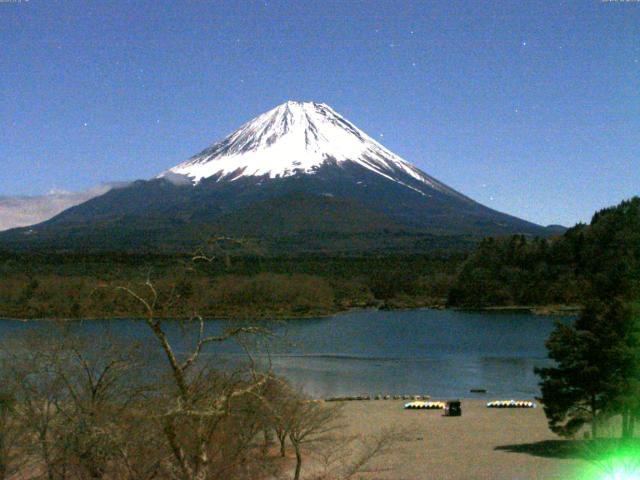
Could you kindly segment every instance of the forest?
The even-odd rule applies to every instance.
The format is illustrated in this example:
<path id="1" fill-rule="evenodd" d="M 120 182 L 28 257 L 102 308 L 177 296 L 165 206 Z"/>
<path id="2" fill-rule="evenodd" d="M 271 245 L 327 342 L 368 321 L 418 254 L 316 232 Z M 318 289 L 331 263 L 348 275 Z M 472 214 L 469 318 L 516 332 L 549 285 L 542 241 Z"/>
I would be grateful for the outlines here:
<path id="1" fill-rule="evenodd" d="M 0 317 L 13 318 L 107 318 L 140 315 L 139 306 L 118 291 L 118 287 L 142 285 L 147 279 L 152 279 L 163 299 L 169 299 L 157 311 L 158 316 L 181 318 L 188 317 L 195 311 L 206 317 L 299 317 L 329 314 L 354 308 L 402 308 L 443 306 L 459 265 L 465 259 L 462 253 L 448 254 L 346 257 L 312 256 L 285 257 L 230 256 L 218 253 L 192 256 L 180 256 L 111 254 L 53 254 L 27 255 L 6 254 L 1 257 Z"/>
<path id="2" fill-rule="evenodd" d="M 549 240 L 536 238 L 530 239 L 520 236 L 497 239 L 485 239 L 462 265 L 448 296 L 449 306 L 472 307 L 516 305 L 583 304 L 592 293 L 587 284 L 595 282 L 599 293 L 613 292 L 619 283 L 630 283 L 638 299 L 640 278 L 640 197 L 635 197 L 616 206 L 595 213 L 589 225 L 579 224 L 568 230 L 561 236 Z"/>
<path id="3" fill-rule="evenodd" d="M 118 252 L 0 252 L 0 316 L 7 318 L 103 318 L 140 316 L 139 306 L 121 294 L 117 287 L 136 286 L 151 278 L 166 301 L 157 311 L 158 316 L 181 318 L 191 316 L 194 311 L 205 317 L 302 317 L 330 314 L 354 308 L 461 308 L 579 306 L 584 304 L 588 277 L 602 278 L 602 289 L 612 288 L 605 284 L 628 280 L 637 286 L 640 276 L 640 198 L 636 197 L 595 213 L 590 224 L 578 224 L 559 236 L 549 239 L 519 235 L 484 239 L 468 250 L 426 249 L 422 253 L 345 256 L 322 254 L 298 254 L 272 256 L 248 254 L 224 244 L 214 243 L 194 254 L 134 254 Z"/>

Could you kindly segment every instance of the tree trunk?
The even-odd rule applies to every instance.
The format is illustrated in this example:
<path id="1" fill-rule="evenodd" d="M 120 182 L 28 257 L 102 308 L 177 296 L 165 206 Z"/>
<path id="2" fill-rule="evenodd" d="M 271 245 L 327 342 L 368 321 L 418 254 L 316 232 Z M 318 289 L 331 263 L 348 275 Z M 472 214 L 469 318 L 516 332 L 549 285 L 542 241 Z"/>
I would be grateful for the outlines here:
<path id="1" fill-rule="evenodd" d="M 50 451 L 48 438 L 49 426 L 49 404 L 46 401 L 45 403 L 44 409 L 46 417 L 45 424 L 38 429 L 38 435 L 41 451 L 42 449 L 43 461 L 44 461 L 47 473 L 47 480 L 54 480 L 55 477 L 53 467 Z"/>
<path id="2" fill-rule="evenodd" d="M 284 458 L 286 455 L 286 436 L 278 436 L 280 444 L 280 456 Z"/>
<path id="3" fill-rule="evenodd" d="M 264 443 L 263 441 L 262 451 L 264 455 L 266 455 L 272 443 L 272 438 L 271 433 L 268 429 L 264 429 L 263 431 L 263 435 Z"/>
<path id="4" fill-rule="evenodd" d="M 622 430 L 621 437 L 624 439 L 629 438 L 629 420 L 630 422 L 629 416 L 630 418 L 629 409 L 627 408 L 623 408 L 622 415 Z"/>
<path id="5" fill-rule="evenodd" d="M 4 458 L 4 444 L 2 436 L 2 432 L 0 432 L 0 480 L 4 480 L 4 479 L 7 475 L 7 471 L 8 467 L 6 464 L 6 458 Z"/>
<path id="6" fill-rule="evenodd" d="M 294 477 L 294 480 L 299 480 L 301 471 L 302 459 L 301 453 L 299 445 L 295 444 L 294 444 L 296 456 L 296 465 Z"/>
<path id="7" fill-rule="evenodd" d="M 597 426 L 597 420 L 596 403 L 595 396 L 592 396 L 591 401 L 591 435 L 594 440 L 597 438 L 598 431 Z"/>
<path id="8" fill-rule="evenodd" d="M 3 409 L 3 406 L 0 402 L 0 413 L 3 413 L 0 424 L 0 480 L 4 480 L 6 478 L 8 469 L 8 450 L 5 446 L 6 438 L 4 434 L 3 429 L 7 428 L 6 414 L 6 410 Z"/>
<path id="9" fill-rule="evenodd" d="M 165 420 L 163 427 L 163 431 L 168 442 L 174 457 L 179 467 L 183 480 L 191 480 L 192 476 L 183 451 L 178 442 L 175 430 L 170 420 Z"/>

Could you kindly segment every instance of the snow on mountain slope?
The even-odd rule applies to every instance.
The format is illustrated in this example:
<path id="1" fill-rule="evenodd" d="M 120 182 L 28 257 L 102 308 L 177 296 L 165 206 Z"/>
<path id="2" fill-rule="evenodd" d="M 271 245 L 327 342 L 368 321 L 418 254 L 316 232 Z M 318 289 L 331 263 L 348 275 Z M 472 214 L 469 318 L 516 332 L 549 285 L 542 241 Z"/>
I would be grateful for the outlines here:
<path id="1" fill-rule="evenodd" d="M 419 186 L 423 185 L 450 194 L 462 196 L 393 153 L 360 130 L 326 104 L 288 101 L 246 123 L 232 134 L 183 163 L 159 175 L 168 179 L 187 176 L 195 185 L 205 178 L 215 177 L 217 181 L 231 181 L 250 176 L 267 176 L 271 178 L 280 178 L 300 174 L 312 174 L 329 162 L 336 162 L 338 166 L 348 163 L 355 164 L 426 196 Z M 407 176 L 419 183 L 407 184 Z"/>

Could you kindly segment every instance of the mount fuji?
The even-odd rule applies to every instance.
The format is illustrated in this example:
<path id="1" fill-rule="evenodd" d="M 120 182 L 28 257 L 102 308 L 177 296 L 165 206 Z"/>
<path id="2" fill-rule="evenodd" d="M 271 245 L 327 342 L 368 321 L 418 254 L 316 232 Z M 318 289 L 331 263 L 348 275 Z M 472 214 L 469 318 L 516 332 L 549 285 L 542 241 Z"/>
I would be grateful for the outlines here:
<path id="1" fill-rule="evenodd" d="M 407 175 L 430 188 L 456 196 L 460 195 L 399 157 L 368 136 L 325 104 L 289 101 L 261 115 L 243 126 L 231 135 L 183 163 L 163 173 L 159 177 L 185 176 L 195 184 L 206 178 L 214 178 L 218 181 L 233 181 L 248 177 L 284 178 L 300 174 L 315 174 L 324 166 L 331 163 L 340 167 L 355 166 L 363 168 L 424 195 L 429 195 L 420 189 L 405 182 Z"/>
<path id="2" fill-rule="evenodd" d="M 123 188 L 115 189 L 72 208 L 41 224 L 0 234 L 0 244 L 16 247 L 44 246 L 58 248 L 181 250 L 197 247 L 213 236 L 228 235 L 256 238 L 269 248 L 276 244 L 302 251 L 334 250 L 415 248 L 427 236 L 449 235 L 478 237 L 519 233 L 527 235 L 547 236 L 552 233 L 543 227 L 485 207 L 437 180 L 387 149 L 325 104 L 288 101 L 253 119 L 225 138 L 187 160 L 147 181 L 137 181 Z"/>

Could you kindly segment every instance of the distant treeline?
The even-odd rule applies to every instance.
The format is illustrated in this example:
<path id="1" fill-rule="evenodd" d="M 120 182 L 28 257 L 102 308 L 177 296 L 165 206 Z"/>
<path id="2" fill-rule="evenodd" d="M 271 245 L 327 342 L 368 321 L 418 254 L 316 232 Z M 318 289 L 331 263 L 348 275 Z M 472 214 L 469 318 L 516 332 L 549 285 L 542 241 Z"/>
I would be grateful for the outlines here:
<path id="1" fill-rule="evenodd" d="M 582 304 L 593 286 L 594 277 L 599 292 L 614 291 L 620 282 L 632 282 L 636 287 L 640 281 L 640 198 L 636 197 L 617 206 L 598 211 L 593 217 L 590 225 L 579 224 L 554 239 L 527 239 L 521 236 L 515 236 L 499 239 L 485 239 L 463 265 L 449 294 L 449 305 L 459 307 L 475 307 L 519 305 Z"/>
<path id="2" fill-rule="evenodd" d="M 101 318 L 142 315 L 141 307 L 117 289 L 122 286 L 141 286 L 149 277 L 159 292 L 161 300 L 157 314 L 168 317 L 185 317 L 195 313 L 207 317 L 306 316 L 328 314 L 353 308 L 372 307 L 382 308 L 436 306 L 443 305 L 465 253 L 446 254 L 349 257 L 307 256 L 285 257 L 229 256 L 222 253 L 192 261 L 192 256 L 105 254 L 40 254 L 36 255 L 0 253 L 0 317 L 19 318 Z"/>
<path id="3" fill-rule="evenodd" d="M 619 281 L 640 283 L 640 198 L 636 198 L 596 213 L 590 225 L 579 224 L 554 239 L 546 239 L 517 236 L 484 239 L 470 254 L 460 250 L 426 250 L 423 254 L 343 256 L 319 255 L 264 256 L 219 250 L 207 253 L 194 263 L 191 255 L 167 255 L 112 253 L 0 253 L 0 317 L 25 318 L 102 318 L 141 315 L 140 307 L 118 291 L 119 286 L 140 286 L 150 277 L 160 294 L 159 314 L 168 317 L 190 316 L 195 312 L 206 317 L 313 316 L 362 307 L 401 308 L 451 306 L 465 308 L 506 306 L 582 305 L 595 278 L 602 278 L 597 286 L 600 293 Z"/>

